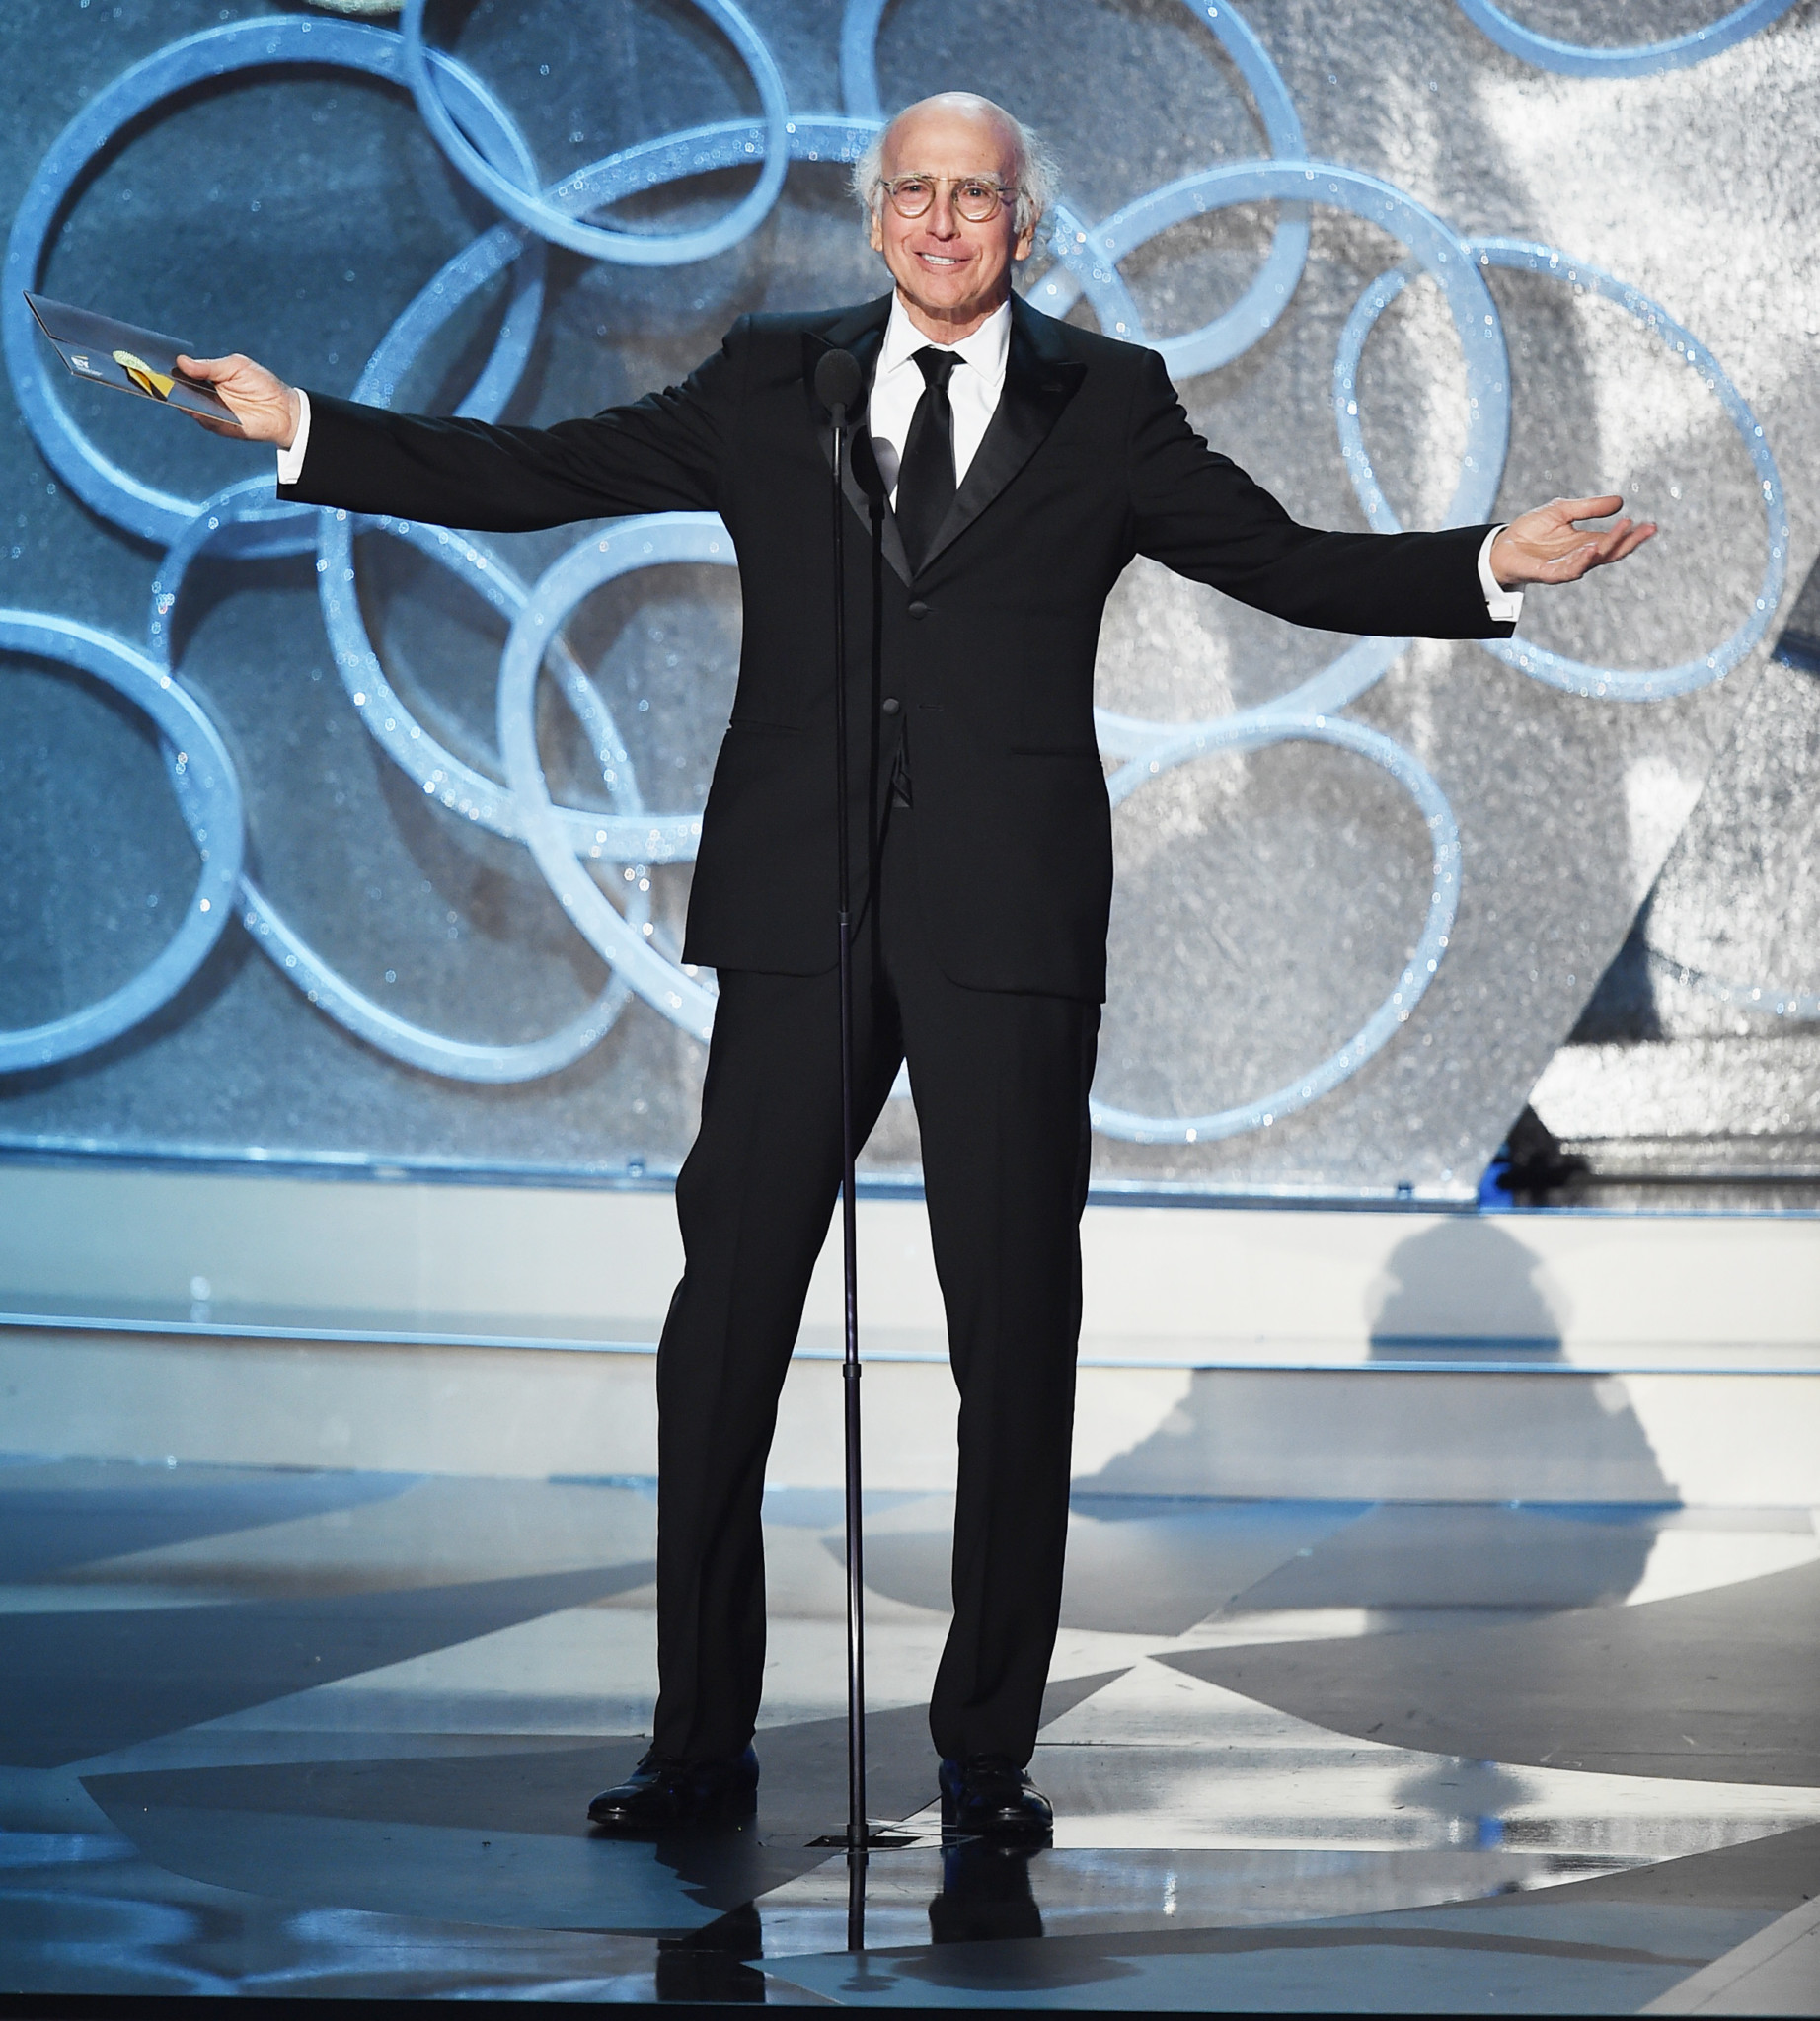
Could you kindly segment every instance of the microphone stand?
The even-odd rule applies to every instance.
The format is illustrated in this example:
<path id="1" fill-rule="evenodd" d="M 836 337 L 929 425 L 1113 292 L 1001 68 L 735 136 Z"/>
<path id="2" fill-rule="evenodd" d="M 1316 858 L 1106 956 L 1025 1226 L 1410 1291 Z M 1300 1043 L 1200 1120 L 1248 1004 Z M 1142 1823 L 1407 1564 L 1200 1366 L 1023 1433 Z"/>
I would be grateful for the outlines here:
<path id="1" fill-rule="evenodd" d="M 842 1229 L 844 1283 L 844 1340 L 843 1363 L 848 1675 L 848 1818 L 846 1844 L 849 1873 L 848 1949 L 864 1950 L 864 1879 L 869 1843 L 866 1780 L 861 1405 L 857 1288 L 856 1141 L 854 1100 L 850 798 L 845 590 L 845 519 L 842 478 L 848 447 L 850 411 L 864 384 L 857 361 L 845 350 L 831 350 L 820 359 L 814 373 L 815 392 L 832 415 L 831 508 L 838 851 L 837 868 L 840 1086 L 843 1160 Z"/>

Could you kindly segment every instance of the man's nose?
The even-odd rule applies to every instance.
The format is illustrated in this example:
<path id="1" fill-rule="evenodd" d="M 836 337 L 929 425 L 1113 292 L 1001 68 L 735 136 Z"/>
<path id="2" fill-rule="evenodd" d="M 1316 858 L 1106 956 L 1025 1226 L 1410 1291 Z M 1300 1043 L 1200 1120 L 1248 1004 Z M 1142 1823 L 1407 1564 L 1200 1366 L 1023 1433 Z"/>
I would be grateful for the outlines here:
<path id="1" fill-rule="evenodd" d="M 959 216 L 954 207 L 951 190 L 939 186 L 929 215 L 929 227 L 936 235 L 947 238 L 959 236 Z"/>

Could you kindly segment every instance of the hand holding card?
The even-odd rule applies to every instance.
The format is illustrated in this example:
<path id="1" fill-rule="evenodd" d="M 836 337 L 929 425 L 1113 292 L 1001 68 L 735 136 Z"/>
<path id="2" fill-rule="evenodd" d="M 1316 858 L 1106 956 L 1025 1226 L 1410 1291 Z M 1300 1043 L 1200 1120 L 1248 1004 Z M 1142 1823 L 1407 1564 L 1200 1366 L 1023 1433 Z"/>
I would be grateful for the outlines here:
<path id="1" fill-rule="evenodd" d="M 213 431 L 244 438 L 251 433 L 233 408 L 219 396 L 202 361 L 187 358 L 179 339 L 29 292 L 26 298 L 38 323 L 74 377 L 178 409 Z"/>
<path id="2" fill-rule="evenodd" d="M 231 411 L 234 425 L 226 426 L 198 414 L 198 421 L 218 432 L 239 434 L 243 439 L 272 443 L 280 449 L 288 448 L 295 437 L 299 418 L 299 403 L 295 390 L 259 363 L 237 352 L 216 358 L 196 358 L 181 352 L 175 360 L 177 367 L 192 379 L 208 381 L 217 399 Z"/>

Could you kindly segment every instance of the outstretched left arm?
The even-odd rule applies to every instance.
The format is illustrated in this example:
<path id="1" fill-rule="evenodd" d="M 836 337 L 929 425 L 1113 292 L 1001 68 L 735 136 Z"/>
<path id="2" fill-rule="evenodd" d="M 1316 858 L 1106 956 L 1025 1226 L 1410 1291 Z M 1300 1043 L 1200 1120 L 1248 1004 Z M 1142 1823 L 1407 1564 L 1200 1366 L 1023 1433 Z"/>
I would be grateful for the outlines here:
<path id="1" fill-rule="evenodd" d="M 1516 611 L 1500 608 L 1478 564 L 1492 525 L 1458 527 L 1433 533 L 1376 534 L 1326 531 L 1297 524 L 1279 502 L 1193 431 L 1157 354 L 1141 352 L 1132 406 L 1129 471 L 1135 548 L 1175 570 L 1294 623 L 1366 636 L 1481 638 L 1510 636 Z M 1624 559 L 1654 534 L 1655 526 L 1624 519 L 1602 531 L 1575 523 L 1619 512 L 1624 500 L 1615 495 L 1555 501 L 1510 522 L 1495 533 L 1487 559 L 1491 577 L 1505 590 L 1576 580 L 1591 568 Z"/>

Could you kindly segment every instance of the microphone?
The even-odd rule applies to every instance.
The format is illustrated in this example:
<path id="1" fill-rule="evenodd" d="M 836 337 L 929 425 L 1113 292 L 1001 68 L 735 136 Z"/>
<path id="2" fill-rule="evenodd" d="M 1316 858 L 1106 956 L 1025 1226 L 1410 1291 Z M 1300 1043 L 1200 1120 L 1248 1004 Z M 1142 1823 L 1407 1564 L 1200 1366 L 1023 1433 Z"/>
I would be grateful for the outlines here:
<path id="1" fill-rule="evenodd" d="M 864 378 L 858 362 L 849 351 L 836 349 L 825 352 L 814 367 L 813 383 L 816 397 L 829 409 L 836 430 L 846 429 L 850 410 L 863 398 Z M 850 447 L 852 471 L 866 496 L 875 502 L 883 500 L 887 492 L 868 434 L 862 429 L 852 435 Z"/>
<path id="2" fill-rule="evenodd" d="M 849 410 L 856 404 L 863 390 L 863 375 L 858 361 L 845 349 L 831 349 L 823 354 L 816 364 L 813 376 L 813 386 L 817 398 L 831 412 L 838 427 L 845 425 Z"/>
<path id="3" fill-rule="evenodd" d="M 851 469 L 864 494 L 875 504 L 886 497 L 886 489 L 870 433 L 862 427 L 854 431 L 851 440 Z"/>

